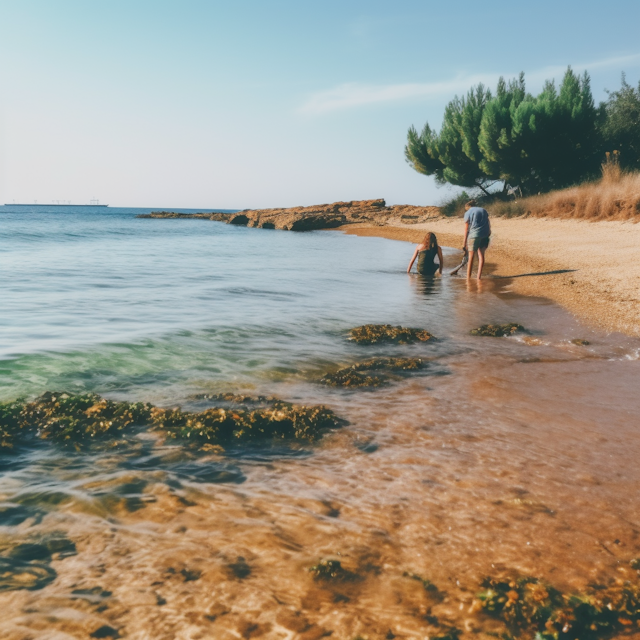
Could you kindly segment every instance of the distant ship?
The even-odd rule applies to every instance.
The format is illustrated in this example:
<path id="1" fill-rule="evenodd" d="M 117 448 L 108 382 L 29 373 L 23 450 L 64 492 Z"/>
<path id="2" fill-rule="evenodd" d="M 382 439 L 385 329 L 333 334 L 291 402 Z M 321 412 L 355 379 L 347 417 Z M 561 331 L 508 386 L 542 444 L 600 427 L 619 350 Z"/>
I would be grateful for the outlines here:
<path id="1" fill-rule="evenodd" d="M 19 207 L 92 207 L 90 208 L 97 207 L 103 208 L 110 206 L 107 204 L 66 204 L 54 203 L 50 204 L 30 203 L 5 203 L 4 206 Z"/>

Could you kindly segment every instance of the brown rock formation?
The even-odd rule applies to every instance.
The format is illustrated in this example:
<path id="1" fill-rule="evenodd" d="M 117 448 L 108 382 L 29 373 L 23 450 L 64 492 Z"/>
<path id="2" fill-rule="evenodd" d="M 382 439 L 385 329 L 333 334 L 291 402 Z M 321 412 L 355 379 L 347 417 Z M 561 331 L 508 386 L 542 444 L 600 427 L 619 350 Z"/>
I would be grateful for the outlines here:
<path id="1" fill-rule="evenodd" d="M 188 214 L 165 211 L 139 215 L 140 218 L 198 218 L 225 222 L 237 225 L 263 228 L 302 231 L 333 228 L 347 224 L 365 223 L 380 226 L 401 223 L 407 224 L 418 223 L 439 215 L 439 207 L 420 207 L 408 205 L 399 205 L 387 207 L 384 199 L 341 202 L 306 207 L 280 208 L 257 210 L 244 210 L 233 214 L 217 213 L 204 213 Z"/>

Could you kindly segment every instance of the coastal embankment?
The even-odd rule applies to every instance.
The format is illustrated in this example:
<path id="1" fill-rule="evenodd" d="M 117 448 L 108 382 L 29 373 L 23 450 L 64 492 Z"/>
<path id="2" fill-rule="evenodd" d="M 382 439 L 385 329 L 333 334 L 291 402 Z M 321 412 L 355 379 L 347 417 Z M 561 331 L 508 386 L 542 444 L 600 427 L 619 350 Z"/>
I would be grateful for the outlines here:
<path id="1" fill-rule="evenodd" d="M 592 325 L 611 331 L 619 331 L 632 335 L 640 335 L 640 263 L 637 259 L 640 242 L 640 226 L 631 221 L 545 218 L 538 215 L 534 217 L 492 218 L 492 243 L 487 256 L 487 270 L 489 279 L 509 280 L 508 285 L 513 291 L 525 295 L 548 297 Z M 138 216 L 142 218 L 198 218 L 252 227 L 299 231 L 326 229 L 338 229 L 350 234 L 381 237 L 402 241 L 419 242 L 427 230 L 435 232 L 443 246 L 458 247 L 462 245 L 463 227 L 461 219 L 441 216 L 438 207 L 421 207 L 406 205 L 387 206 L 383 199 L 343 202 L 305 207 L 253 210 L 245 210 L 233 214 L 217 213 L 188 214 L 165 211 Z"/>
<path id="2" fill-rule="evenodd" d="M 385 225 L 390 224 L 414 224 L 426 221 L 439 215 L 439 208 L 434 206 L 421 207 L 409 205 L 386 206 L 385 199 L 339 202 L 303 207 L 244 210 L 232 214 L 220 213 L 196 213 L 192 214 L 162 211 L 139 215 L 138 218 L 192 218 L 224 222 L 235 225 L 269 229 L 300 231 L 316 230 L 334 228 L 349 224 Z"/>

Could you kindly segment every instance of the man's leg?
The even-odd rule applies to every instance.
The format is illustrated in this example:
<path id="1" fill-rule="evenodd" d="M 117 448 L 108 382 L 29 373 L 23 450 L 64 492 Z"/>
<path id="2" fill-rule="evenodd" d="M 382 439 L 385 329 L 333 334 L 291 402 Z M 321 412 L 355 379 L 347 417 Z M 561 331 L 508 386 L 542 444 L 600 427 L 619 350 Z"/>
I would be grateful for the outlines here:
<path id="1" fill-rule="evenodd" d="M 485 260 L 485 253 L 486 247 L 483 247 L 478 249 L 478 263 L 477 280 L 481 279 L 482 273 L 483 268 Z"/>
<path id="2" fill-rule="evenodd" d="M 468 253 L 467 278 L 468 280 L 469 278 L 470 280 L 472 271 L 475 253 L 476 252 L 469 248 Z"/>

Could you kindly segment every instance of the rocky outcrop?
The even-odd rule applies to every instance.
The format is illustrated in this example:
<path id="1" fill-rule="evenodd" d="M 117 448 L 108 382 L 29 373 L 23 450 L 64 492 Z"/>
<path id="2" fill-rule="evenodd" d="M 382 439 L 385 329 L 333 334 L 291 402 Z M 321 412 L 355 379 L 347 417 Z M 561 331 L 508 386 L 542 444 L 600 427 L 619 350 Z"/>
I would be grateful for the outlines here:
<path id="1" fill-rule="evenodd" d="M 379 226 L 402 223 L 407 224 L 418 223 L 439 215 L 439 207 L 420 207 L 408 205 L 399 205 L 387 207 L 384 199 L 342 202 L 304 207 L 264 209 L 260 210 L 245 210 L 231 214 L 219 213 L 201 213 L 189 214 L 165 211 L 139 215 L 140 218 L 196 218 L 226 222 L 230 224 L 260 228 L 299 231 L 333 228 L 349 224 L 363 223 Z"/>

